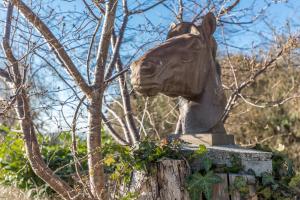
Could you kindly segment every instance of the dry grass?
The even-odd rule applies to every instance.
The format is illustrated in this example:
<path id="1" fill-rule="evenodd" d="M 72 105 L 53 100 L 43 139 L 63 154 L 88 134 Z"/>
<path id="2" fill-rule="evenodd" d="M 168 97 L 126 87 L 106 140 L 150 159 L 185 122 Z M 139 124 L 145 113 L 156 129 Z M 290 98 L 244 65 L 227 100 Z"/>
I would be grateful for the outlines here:
<path id="1" fill-rule="evenodd" d="M 0 200 L 38 200 L 49 200 L 45 198 L 31 198 L 29 197 L 29 193 L 13 187 L 3 186 L 0 185 Z"/>
<path id="2" fill-rule="evenodd" d="M 15 199 L 16 200 L 16 199 L 21 200 L 31 200 L 31 199 L 27 197 L 26 193 L 18 189 L 12 187 L 0 186 L 0 200 L 11 200 Z"/>

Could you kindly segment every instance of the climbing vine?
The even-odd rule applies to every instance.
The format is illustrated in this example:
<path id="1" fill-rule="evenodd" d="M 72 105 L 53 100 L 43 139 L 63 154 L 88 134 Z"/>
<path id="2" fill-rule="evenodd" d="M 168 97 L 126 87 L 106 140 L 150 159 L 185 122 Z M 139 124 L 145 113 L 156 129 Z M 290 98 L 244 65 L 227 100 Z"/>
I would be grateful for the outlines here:
<path id="1" fill-rule="evenodd" d="M 219 167 L 214 166 L 212 160 L 207 157 L 207 150 L 204 145 L 200 145 L 197 150 L 189 152 L 182 151 L 182 144 L 180 141 L 166 142 L 156 142 L 149 139 L 146 139 L 133 148 L 116 144 L 106 144 L 104 150 L 106 155 L 104 161 L 107 172 L 109 172 L 111 180 L 120 187 L 131 183 L 133 171 L 141 171 L 150 174 L 154 172 L 152 166 L 163 158 L 176 159 L 183 159 L 190 163 L 198 159 L 202 160 L 200 169 L 191 173 L 186 179 L 186 188 L 190 195 L 191 200 L 198 200 L 201 193 L 208 200 L 212 199 L 212 186 L 223 181 L 216 173 L 238 173 L 242 176 L 237 176 L 229 189 L 229 193 L 238 192 L 246 199 L 250 197 L 247 181 L 242 175 L 251 175 L 255 176 L 257 194 L 259 199 L 274 200 L 290 200 L 294 199 L 299 195 L 300 175 L 295 173 L 292 163 L 286 156 L 275 152 L 273 154 L 273 173 L 263 173 L 260 177 L 254 175 L 253 170 L 248 170 L 248 172 L 244 172 L 241 160 L 237 157 L 233 156 L 231 159 L 231 166 Z M 129 190 L 126 194 L 116 194 L 115 198 L 125 200 L 136 199 L 138 194 Z"/>

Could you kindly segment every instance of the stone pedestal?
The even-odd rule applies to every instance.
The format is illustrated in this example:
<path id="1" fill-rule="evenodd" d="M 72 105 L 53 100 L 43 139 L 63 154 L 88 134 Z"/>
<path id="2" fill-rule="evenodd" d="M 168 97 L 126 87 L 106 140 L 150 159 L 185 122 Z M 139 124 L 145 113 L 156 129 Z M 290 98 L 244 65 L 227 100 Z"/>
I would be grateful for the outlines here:
<path id="1" fill-rule="evenodd" d="M 179 136 L 179 140 L 180 139 L 187 143 L 192 144 L 198 145 L 202 144 L 207 145 L 234 145 L 234 137 L 233 135 L 223 134 L 202 133 L 198 133 L 200 134 L 184 134 Z"/>
<path id="2" fill-rule="evenodd" d="M 241 200 L 246 199 L 237 191 L 232 191 L 231 189 L 237 177 L 243 177 L 247 184 L 249 189 L 248 200 L 257 200 L 256 189 L 256 176 L 245 173 L 250 169 L 258 176 L 265 172 L 271 172 L 272 168 L 271 153 L 242 148 L 235 145 L 229 145 L 227 146 L 207 146 L 208 151 L 206 154 L 216 167 L 232 166 L 233 158 L 239 159 L 240 162 L 244 168 L 238 172 L 215 172 L 218 176 L 222 178 L 223 182 L 216 184 L 212 186 L 212 200 Z M 203 169 L 203 158 L 198 158 L 192 163 L 187 163 L 186 159 L 177 160 L 166 158 L 154 163 L 152 167 L 154 169 L 153 173 L 148 174 L 136 172 L 133 174 L 131 191 L 134 192 L 138 191 L 139 195 L 138 200 L 172 200 L 176 199 L 185 200 L 190 200 L 189 194 L 186 187 L 186 178 L 192 173 L 199 171 L 199 169 Z M 182 150 L 183 152 L 192 153 L 198 149 L 198 145 L 185 145 Z M 199 193 L 199 200 L 203 200 L 203 194 Z"/>
<path id="3" fill-rule="evenodd" d="M 238 159 L 243 167 L 243 172 L 241 173 L 251 170 L 255 171 L 256 176 L 260 176 L 262 173 L 267 172 L 272 173 L 272 159 L 271 161 L 272 153 L 270 152 L 266 152 L 255 150 L 243 148 L 236 145 L 228 145 L 226 146 L 207 146 L 208 151 L 207 155 L 212 161 L 214 165 L 219 166 L 232 166 L 233 162 L 237 161 Z M 192 145 L 188 145 L 184 146 L 184 151 L 195 151 L 199 146 L 194 144 Z M 197 160 L 191 164 L 191 167 L 196 170 L 201 167 L 201 160 Z"/>

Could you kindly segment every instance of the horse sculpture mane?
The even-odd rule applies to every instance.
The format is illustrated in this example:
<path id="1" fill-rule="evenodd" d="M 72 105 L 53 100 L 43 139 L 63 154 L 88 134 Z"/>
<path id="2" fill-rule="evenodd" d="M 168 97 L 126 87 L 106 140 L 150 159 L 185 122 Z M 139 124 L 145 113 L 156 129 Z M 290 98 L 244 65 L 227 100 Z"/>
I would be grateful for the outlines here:
<path id="1" fill-rule="evenodd" d="M 220 76 L 220 68 L 216 60 L 216 56 L 217 44 L 213 36 L 216 26 L 216 20 L 213 14 L 210 13 L 205 16 L 201 25 L 197 26 L 189 22 L 184 22 L 172 26 L 165 42 L 149 51 L 131 65 L 132 73 L 132 84 L 134 89 L 139 93 L 146 96 L 152 96 L 161 93 L 173 97 L 180 97 L 180 116 L 175 133 L 192 134 L 208 133 L 215 134 L 226 134 L 223 124 L 221 120 L 226 104 L 226 98 L 222 86 Z"/>

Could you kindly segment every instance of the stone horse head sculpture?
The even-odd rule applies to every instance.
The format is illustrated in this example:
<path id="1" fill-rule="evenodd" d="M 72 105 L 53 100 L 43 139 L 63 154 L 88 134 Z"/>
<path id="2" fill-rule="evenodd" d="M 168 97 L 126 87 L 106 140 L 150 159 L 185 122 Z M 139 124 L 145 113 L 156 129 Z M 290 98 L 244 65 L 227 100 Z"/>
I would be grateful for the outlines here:
<path id="1" fill-rule="evenodd" d="M 165 42 L 149 51 L 131 65 L 132 75 L 131 80 L 134 90 L 143 95 L 148 96 L 152 96 L 161 93 L 171 97 L 180 97 L 180 101 L 179 105 L 180 115 L 176 130 L 176 133 L 191 134 L 198 134 L 205 133 L 227 135 L 221 120 L 226 104 L 226 98 L 222 86 L 220 76 L 220 68 L 216 60 L 216 56 L 217 44 L 213 36 L 216 26 L 216 20 L 213 14 L 210 13 L 205 16 L 201 25 L 197 26 L 192 23 L 184 22 L 172 26 Z"/>

